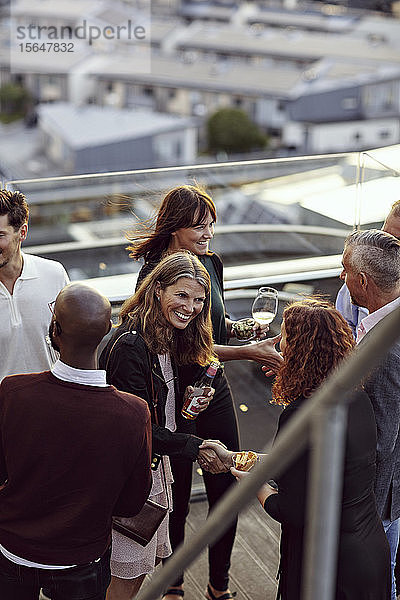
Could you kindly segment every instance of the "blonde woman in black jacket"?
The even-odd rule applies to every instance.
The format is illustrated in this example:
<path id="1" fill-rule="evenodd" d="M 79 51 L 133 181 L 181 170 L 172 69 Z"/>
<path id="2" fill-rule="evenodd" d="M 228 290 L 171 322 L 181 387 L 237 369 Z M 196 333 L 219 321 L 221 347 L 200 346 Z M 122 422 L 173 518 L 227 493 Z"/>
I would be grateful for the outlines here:
<path id="1" fill-rule="evenodd" d="M 186 252 L 179 252 L 165 258 L 145 279 L 135 295 L 124 303 L 120 314 L 121 324 L 117 329 L 100 357 L 100 368 L 107 370 L 107 381 L 121 390 L 134 393 L 147 401 L 152 412 L 153 452 L 163 456 L 162 461 L 163 465 L 153 472 L 153 486 L 149 497 L 165 506 L 168 498 L 172 509 L 172 501 L 170 488 L 172 480 L 168 456 L 180 456 L 191 462 L 201 457 L 209 461 L 209 468 L 213 470 L 213 460 L 218 462 L 215 454 L 200 448 L 203 439 L 196 436 L 192 425 L 182 426 L 180 413 L 184 392 L 177 375 L 177 365 L 196 364 L 196 369 L 203 369 L 214 357 L 212 346 L 212 332 L 210 314 L 210 280 L 207 272 L 196 257 Z M 146 574 L 152 571 L 159 560 L 168 556 L 171 551 L 168 533 L 168 517 L 166 517 L 156 534 L 147 546 L 143 547 L 118 532 L 113 532 L 113 539 L 111 563 L 112 582 L 107 595 L 107 600 L 128 600 L 137 592 Z M 207 407 L 214 391 L 201 402 L 203 410 Z M 165 478 L 161 475 L 164 468 Z"/>

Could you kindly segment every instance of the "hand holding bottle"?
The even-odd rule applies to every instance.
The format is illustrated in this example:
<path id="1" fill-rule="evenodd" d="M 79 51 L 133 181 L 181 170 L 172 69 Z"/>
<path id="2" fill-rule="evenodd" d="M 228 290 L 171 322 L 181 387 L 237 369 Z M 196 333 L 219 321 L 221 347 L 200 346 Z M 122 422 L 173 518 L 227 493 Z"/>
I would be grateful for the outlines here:
<path id="1" fill-rule="evenodd" d="M 195 388 L 192 386 L 187 386 L 184 395 L 183 402 L 184 402 L 183 406 L 186 407 L 186 412 L 189 406 L 190 416 L 183 412 L 184 408 L 182 410 L 182 416 L 190 420 L 192 420 L 196 418 L 198 414 L 199 414 L 207 408 L 214 395 L 215 391 L 213 387 L 199 388 Z M 196 393 L 200 390 L 200 396 Z"/>
<path id="2" fill-rule="evenodd" d="M 213 361 L 209 366 L 203 376 L 192 386 L 188 386 L 185 391 L 183 405 L 181 413 L 183 417 L 189 420 L 194 420 L 198 415 L 201 412 L 207 408 L 215 390 L 211 386 L 219 367 L 219 362 Z"/>

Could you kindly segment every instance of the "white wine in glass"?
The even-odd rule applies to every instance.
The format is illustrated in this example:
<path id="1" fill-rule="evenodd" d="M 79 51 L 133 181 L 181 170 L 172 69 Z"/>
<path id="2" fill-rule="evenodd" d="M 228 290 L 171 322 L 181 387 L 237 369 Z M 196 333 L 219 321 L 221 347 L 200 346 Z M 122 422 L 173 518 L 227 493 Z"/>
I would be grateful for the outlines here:
<path id="1" fill-rule="evenodd" d="M 261 325 L 267 324 L 271 323 L 277 314 L 278 304 L 278 293 L 276 289 L 267 287 L 261 287 L 258 291 L 258 293 L 253 303 L 252 310 L 252 315 L 255 321 Z"/>

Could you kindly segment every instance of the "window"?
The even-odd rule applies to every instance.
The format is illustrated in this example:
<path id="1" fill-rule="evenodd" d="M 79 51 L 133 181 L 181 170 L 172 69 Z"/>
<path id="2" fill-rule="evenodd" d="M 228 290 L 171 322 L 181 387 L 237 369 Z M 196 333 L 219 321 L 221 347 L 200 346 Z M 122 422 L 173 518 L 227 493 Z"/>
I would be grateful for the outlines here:
<path id="1" fill-rule="evenodd" d="M 341 107 L 345 110 L 353 110 L 357 108 L 357 98 L 355 97 L 346 97 L 348 98 L 343 98 L 341 102 Z"/>

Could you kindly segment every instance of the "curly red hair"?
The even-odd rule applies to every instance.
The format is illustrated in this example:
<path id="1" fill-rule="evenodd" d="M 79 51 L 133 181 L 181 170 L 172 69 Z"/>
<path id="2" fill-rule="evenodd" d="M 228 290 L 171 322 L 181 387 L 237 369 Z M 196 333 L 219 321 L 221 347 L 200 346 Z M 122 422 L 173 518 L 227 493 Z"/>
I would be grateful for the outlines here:
<path id="1" fill-rule="evenodd" d="M 308 397 L 351 350 L 355 344 L 352 332 L 346 321 L 330 302 L 322 299 L 311 297 L 296 301 L 284 310 L 283 316 L 286 335 L 286 345 L 283 355 L 284 361 L 272 388 L 273 402 L 286 406 L 300 396 Z"/>

